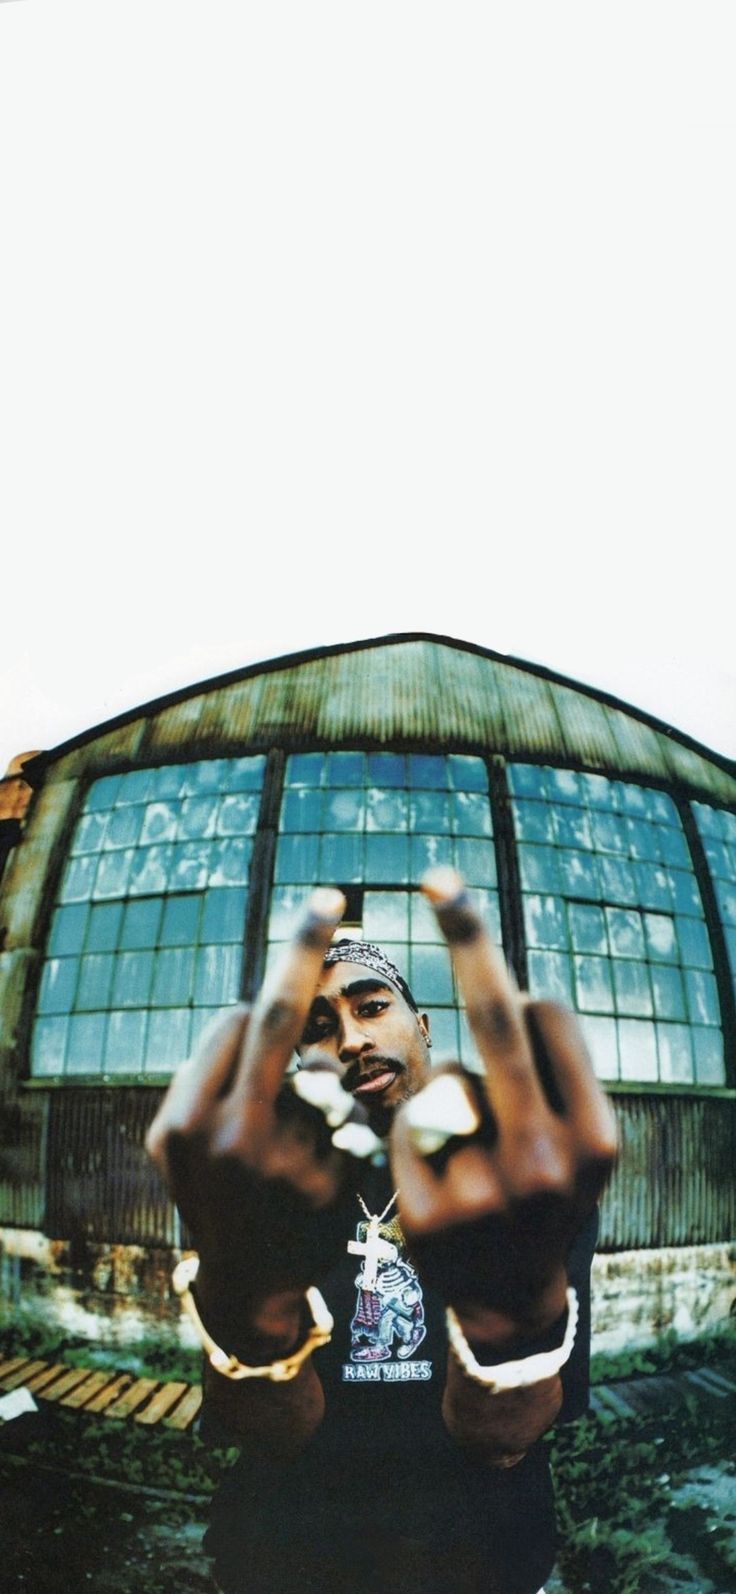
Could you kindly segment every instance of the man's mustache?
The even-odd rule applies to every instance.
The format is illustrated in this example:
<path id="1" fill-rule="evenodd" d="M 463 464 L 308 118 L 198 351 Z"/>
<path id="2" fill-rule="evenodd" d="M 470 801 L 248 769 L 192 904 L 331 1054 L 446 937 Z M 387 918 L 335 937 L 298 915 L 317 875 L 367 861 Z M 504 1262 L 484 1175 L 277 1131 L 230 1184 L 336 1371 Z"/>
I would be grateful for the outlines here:
<path id="1" fill-rule="evenodd" d="M 356 1062 L 349 1067 L 342 1080 L 343 1089 L 349 1092 L 354 1091 L 357 1086 L 378 1075 L 385 1072 L 390 1072 L 398 1074 L 406 1072 L 406 1065 L 395 1058 L 372 1053 L 369 1061 L 362 1064 Z"/>

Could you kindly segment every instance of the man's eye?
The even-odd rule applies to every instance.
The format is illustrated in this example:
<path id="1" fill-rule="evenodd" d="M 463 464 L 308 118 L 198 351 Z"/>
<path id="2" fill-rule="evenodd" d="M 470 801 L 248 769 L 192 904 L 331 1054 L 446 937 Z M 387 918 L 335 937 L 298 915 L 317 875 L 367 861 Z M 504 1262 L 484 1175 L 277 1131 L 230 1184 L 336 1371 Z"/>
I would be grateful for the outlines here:
<path id="1" fill-rule="evenodd" d="M 306 1045 L 313 1044 L 329 1036 L 333 1026 L 327 1018 L 317 1019 L 308 1020 L 308 1022 L 303 1033 L 301 1044 Z"/>
<path id="2" fill-rule="evenodd" d="M 388 1002 L 378 999 L 372 999 L 362 1003 L 359 1008 L 359 1013 L 361 1017 L 365 1016 L 369 1017 L 376 1016 L 388 1007 Z"/>

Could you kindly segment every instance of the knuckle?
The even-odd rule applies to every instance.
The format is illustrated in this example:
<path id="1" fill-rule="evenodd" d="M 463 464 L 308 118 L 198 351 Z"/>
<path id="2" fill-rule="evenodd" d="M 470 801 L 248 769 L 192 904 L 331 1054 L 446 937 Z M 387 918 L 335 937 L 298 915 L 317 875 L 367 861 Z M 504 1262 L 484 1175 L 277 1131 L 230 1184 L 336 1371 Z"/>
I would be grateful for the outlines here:
<path id="1" fill-rule="evenodd" d="M 283 995 L 271 999 L 265 1006 L 261 1020 L 262 1031 L 267 1041 L 274 1044 L 290 1039 L 293 1034 L 299 1031 L 300 1023 L 300 1012 L 294 1000 Z"/>
<path id="2" fill-rule="evenodd" d="M 499 1049 L 511 1049 L 516 1039 L 516 1028 L 512 1011 L 508 1002 L 499 997 L 477 998 L 468 1004 L 467 1012 L 470 1025 L 481 1032 L 493 1046 Z"/>

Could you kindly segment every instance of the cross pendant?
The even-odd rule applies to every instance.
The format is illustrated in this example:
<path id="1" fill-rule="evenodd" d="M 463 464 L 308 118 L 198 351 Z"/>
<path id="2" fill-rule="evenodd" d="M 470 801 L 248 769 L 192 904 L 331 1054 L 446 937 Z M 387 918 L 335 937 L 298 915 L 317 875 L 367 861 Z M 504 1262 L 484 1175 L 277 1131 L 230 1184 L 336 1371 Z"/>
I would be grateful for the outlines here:
<path id="1" fill-rule="evenodd" d="M 379 1218 L 375 1214 L 369 1218 L 365 1241 L 350 1240 L 347 1247 L 350 1253 L 364 1257 L 360 1286 L 364 1290 L 375 1291 L 379 1261 L 392 1262 L 397 1259 L 398 1251 L 395 1245 L 382 1239 L 379 1234 Z"/>

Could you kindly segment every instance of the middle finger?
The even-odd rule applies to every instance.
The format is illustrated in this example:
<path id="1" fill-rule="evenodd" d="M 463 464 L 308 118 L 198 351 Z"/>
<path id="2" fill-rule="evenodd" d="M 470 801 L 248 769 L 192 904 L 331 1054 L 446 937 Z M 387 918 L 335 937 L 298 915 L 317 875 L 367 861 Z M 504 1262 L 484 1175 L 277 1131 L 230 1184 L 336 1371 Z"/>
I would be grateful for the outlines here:
<path id="1" fill-rule="evenodd" d="M 458 980 L 466 1005 L 467 1017 L 483 1061 L 489 1099 L 499 1124 L 520 1123 L 527 1113 L 546 1111 L 545 1099 L 536 1070 L 517 992 L 504 962 L 473 905 L 462 877 L 453 869 L 443 866 L 428 871 L 421 886 L 432 904 L 452 954 Z"/>

